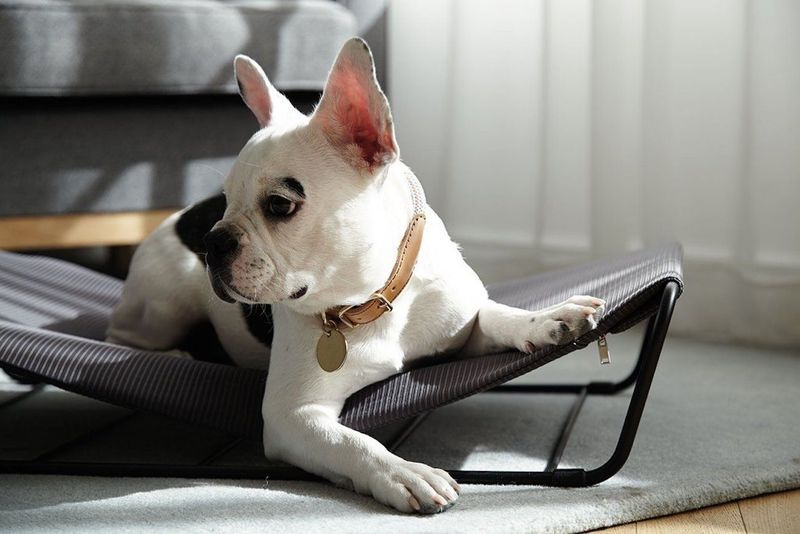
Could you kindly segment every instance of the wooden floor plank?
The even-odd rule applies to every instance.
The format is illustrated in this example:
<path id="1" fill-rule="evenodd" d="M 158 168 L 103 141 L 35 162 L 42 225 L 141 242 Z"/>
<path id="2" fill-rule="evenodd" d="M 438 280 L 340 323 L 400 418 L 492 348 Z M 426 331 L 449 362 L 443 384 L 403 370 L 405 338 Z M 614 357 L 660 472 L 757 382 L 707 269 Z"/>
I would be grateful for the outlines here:
<path id="1" fill-rule="evenodd" d="M 637 534 L 670 534 L 674 533 L 699 534 L 745 534 L 745 528 L 737 504 L 733 502 L 674 515 L 657 518 L 637 523 Z"/>
<path id="2" fill-rule="evenodd" d="M 0 248 L 11 250 L 25 250 L 110 245 L 127 245 L 139 243 L 148 235 L 167 217 L 176 210 L 158 210 L 142 212 L 98 213 L 40 216 L 6 217 L 0 219 Z"/>
<path id="3" fill-rule="evenodd" d="M 608 528 L 596 531 L 603 534 L 660 534 L 664 533 L 709 534 L 738 533 L 757 534 L 800 534 L 800 489 L 786 492 L 771 494 L 693 511 Z"/>
<path id="4" fill-rule="evenodd" d="M 800 490 L 791 491 L 767 495 L 740 501 L 739 505 L 746 529 L 748 534 L 771 534 L 775 533 L 786 534 L 800 534 Z"/>

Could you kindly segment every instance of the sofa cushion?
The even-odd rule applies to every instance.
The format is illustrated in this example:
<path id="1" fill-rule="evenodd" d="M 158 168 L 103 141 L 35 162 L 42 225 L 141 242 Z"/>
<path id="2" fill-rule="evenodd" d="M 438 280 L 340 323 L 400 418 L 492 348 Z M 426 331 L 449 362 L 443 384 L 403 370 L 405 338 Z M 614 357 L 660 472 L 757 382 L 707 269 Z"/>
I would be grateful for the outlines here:
<path id="1" fill-rule="evenodd" d="M 106 97 L 54 99 L 50 98 L 0 102 L 0 147 L 13 147 L 0 170 L 0 217 L 97 212 L 114 212 L 180 208 L 221 191 L 223 181 L 241 148 L 258 128 L 256 120 L 237 95 L 193 96 L 185 95 L 170 97 Z M 310 112 L 319 97 L 317 92 L 288 92 L 287 97 L 304 113 Z"/>
<path id="2" fill-rule="evenodd" d="M 352 13 L 342 5 L 328 0 L 114 0 L 0 0 L 0 95 L 67 95 L 236 93 L 236 87 L 232 75 L 232 57 L 243 52 L 259 61 L 276 86 L 283 90 L 298 89 L 320 90 L 341 43 L 357 32 L 356 21 Z"/>

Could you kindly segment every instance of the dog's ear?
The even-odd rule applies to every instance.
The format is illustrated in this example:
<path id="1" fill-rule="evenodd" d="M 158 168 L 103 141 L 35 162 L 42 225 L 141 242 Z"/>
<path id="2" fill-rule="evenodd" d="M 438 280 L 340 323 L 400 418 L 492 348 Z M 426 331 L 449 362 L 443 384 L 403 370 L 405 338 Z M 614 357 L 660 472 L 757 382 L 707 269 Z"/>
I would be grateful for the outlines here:
<path id="1" fill-rule="evenodd" d="M 274 123 L 283 122 L 304 117 L 269 81 L 259 64 L 247 56 L 243 55 L 237 55 L 234 60 L 234 71 L 240 95 L 245 103 L 255 116 L 261 128 Z"/>
<path id="2" fill-rule="evenodd" d="M 318 126 L 334 147 L 342 153 L 346 160 L 359 169 L 365 169 L 372 173 L 377 169 L 394 161 L 398 155 L 392 118 L 388 102 L 376 79 L 372 54 L 366 43 L 358 38 L 352 38 L 344 44 L 329 74 L 322 98 L 311 120 L 311 124 Z"/>

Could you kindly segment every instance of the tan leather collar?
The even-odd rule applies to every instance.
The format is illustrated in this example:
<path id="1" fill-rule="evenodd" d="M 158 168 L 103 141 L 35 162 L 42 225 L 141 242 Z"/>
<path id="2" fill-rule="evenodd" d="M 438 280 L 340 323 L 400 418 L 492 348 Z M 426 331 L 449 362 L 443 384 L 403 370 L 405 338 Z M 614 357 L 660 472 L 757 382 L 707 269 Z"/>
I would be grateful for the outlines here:
<path id="1" fill-rule="evenodd" d="M 406 172 L 411 189 L 415 213 L 399 246 L 397 260 L 386 284 L 372 295 L 370 299 L 360 305 L 340 306 L 326 310 L 323 315 L 323 326 L 338 329 L 345 327 L 352 328 L 375 321 L 386 311 L 391 311 L 393 302 L 411 279 L 416 261 L 421 245 L 426 219 L 424 212 L 424 195 L 417 179 L 408 169 Z"/>
<path id="2" fill-rule="evenodd" d="M 405 287 L 412 276 L 415 263 L 421 244 L 426 219 L 424 214 L 416 214 L 413 218 L 399 247 L 397 260 L 387 283 L 379 290 L 374 293 L 370 299 L 360 305 L 342 306 L 329 309 L 325 312 L 325 318 L 338 328 L 347 327 L 352 328 L 375 321 L 386 311 L 391 311 L 393 302 Z"/>

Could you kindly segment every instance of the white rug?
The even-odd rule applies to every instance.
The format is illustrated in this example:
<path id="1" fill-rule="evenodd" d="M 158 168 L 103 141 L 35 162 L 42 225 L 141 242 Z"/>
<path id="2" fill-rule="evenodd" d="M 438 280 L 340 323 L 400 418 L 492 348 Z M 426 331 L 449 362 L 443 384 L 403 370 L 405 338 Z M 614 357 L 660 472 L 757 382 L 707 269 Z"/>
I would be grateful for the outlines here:
<path id="1" fill-rule="evenodd" d="M 179 530 L 198 532 L 457 532 L 575 532 L 663 515 L 765 493 L 800 487 L 800 355 L 670 339 L 666 345 L 631 457 L 619 475 L 596 487 L 584 489 L 467 485 L 456 507 L 438 516 L 412 517 L 397 514 L 369 499 L 319 483 L 158 479 L 120 479 L 6 475 L 0 477 L 0 530 L 8 532 L 109 530 L 113 532 Z M 433 413 L 400 450 L 401 456 L 452 468 L 475 469 L 542 469 L 553 438 L 572 400 L 568 396 L 481 394 Z M 591 397 L 586 402 L 560 466 L 594 467 L 604 462 L 613 448 L 630 392 L 615 398 Z M 627 373 L 638 346 L 638 334 L 610 337 L 613 366 L 600 368 L 593 348 L 566 357 L 543 368 L 525 381 L 554 381 L 616 378 Z M 161 442 L 145 439 L 152 430 L 128 431 L 124 441 L 150 443 L 150 455 L 190 454 L 193 444 L 175 444 L 163 422 L 165 437 Z M 0 416 L 0 443 L 8 443 L 12 422 Z"/>

